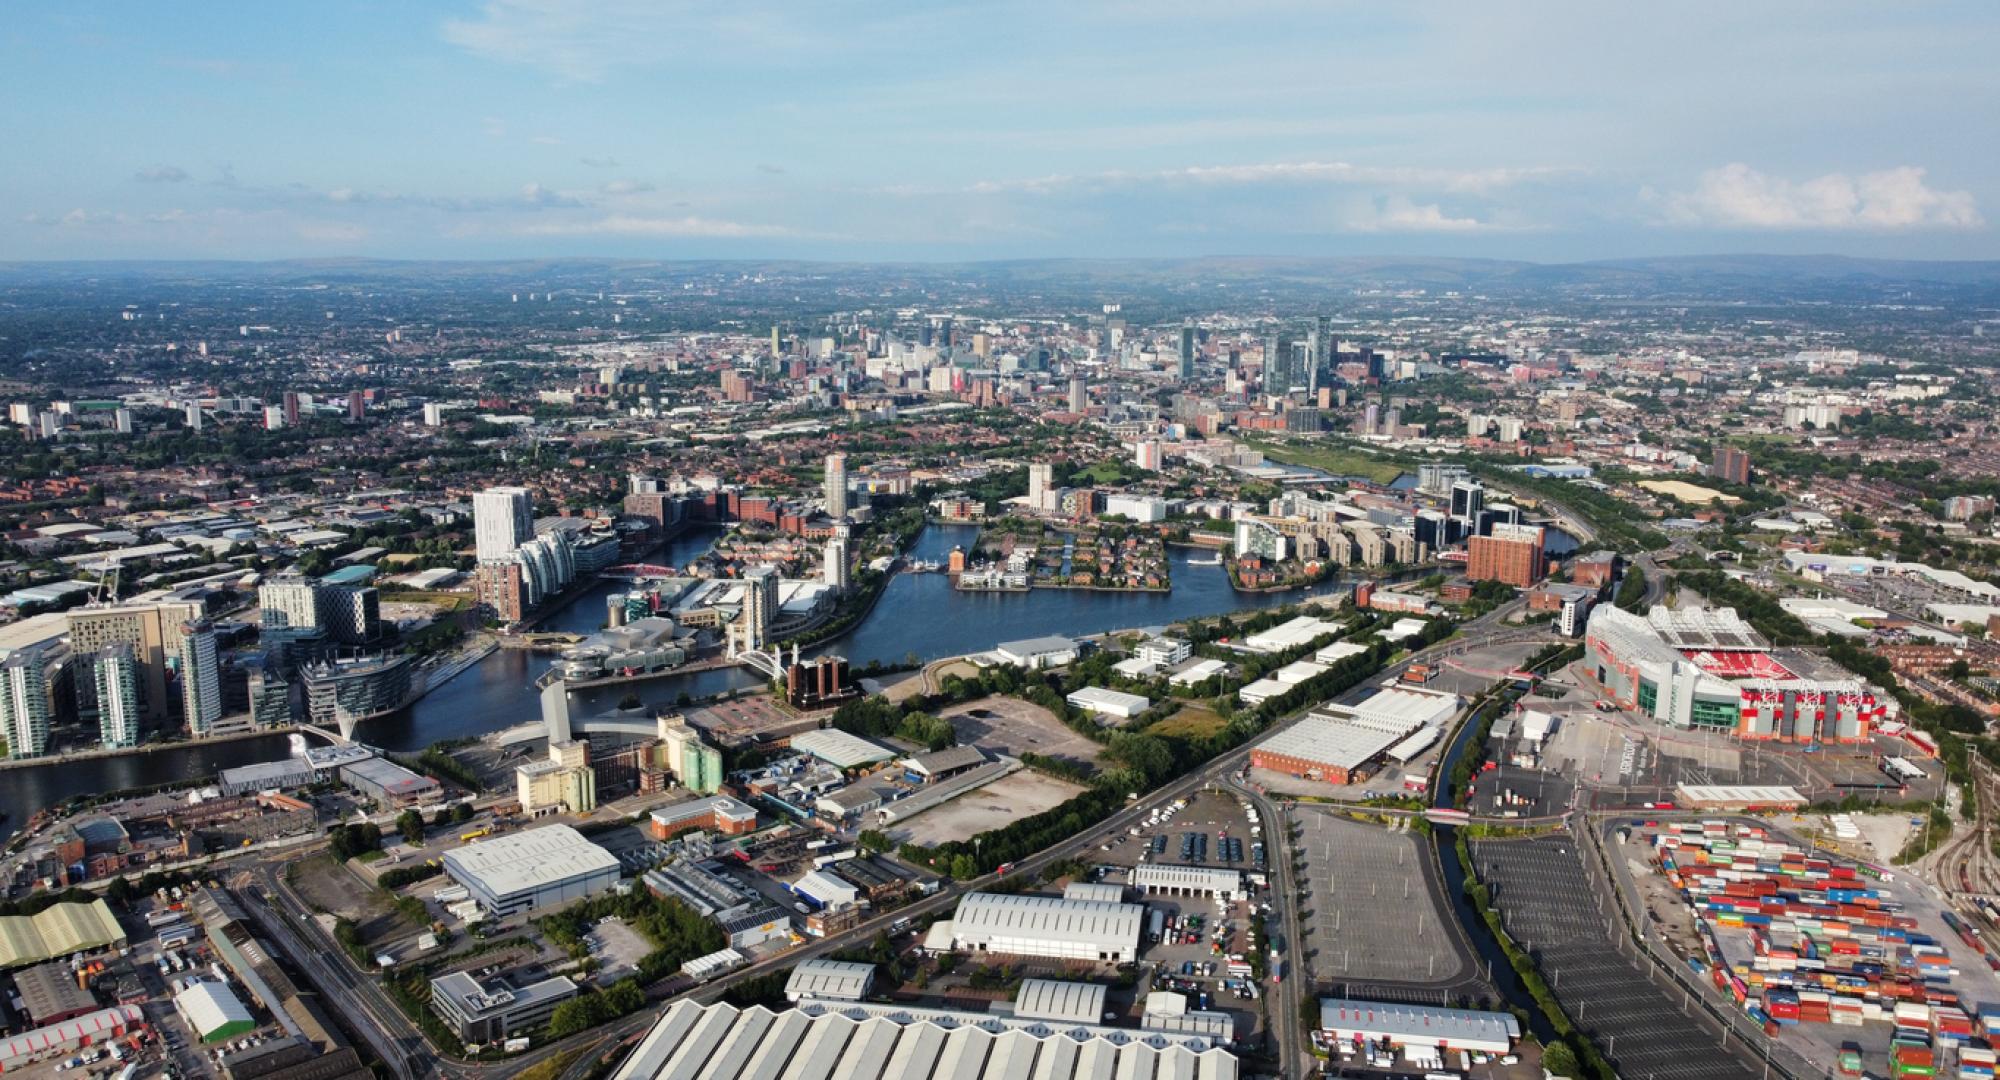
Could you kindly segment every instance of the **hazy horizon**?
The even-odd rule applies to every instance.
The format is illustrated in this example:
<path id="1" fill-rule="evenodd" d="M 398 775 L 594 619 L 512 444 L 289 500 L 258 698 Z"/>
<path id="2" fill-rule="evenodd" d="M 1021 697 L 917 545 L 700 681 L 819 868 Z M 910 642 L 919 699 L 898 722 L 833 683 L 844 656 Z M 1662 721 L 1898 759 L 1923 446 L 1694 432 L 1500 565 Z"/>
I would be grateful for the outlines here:
<path id="1" fill-rule="evenodd" d="M 16 260 L 373 258 L 466 261 L 552 257 L 950 263 L 1023 259 L 1349 256 L 1490 258 L 1551 263 L 1752 252 L 1956 261 L 2000 258 L 1989 216 L 2000 201 L 1994 146 L 1967 133 L 2000 130 L 2000 78 L 1986 54 L 2000 22 L 1991 5 L 1699 4 L 1638 11 L 1564 2 L 1517 12 L 1458 2 L 1404 11 L 1276 0 L 1230 5 L 1029 2 L 994 6 L 461 0 L 417 7 L 370 3 L 310 8 L 223 2 L 190 10 L 131 2 L 18 11 L 0 36 L 19 106 L 0 125 L 13 152 L 0 166 L 0 256 Z"/>

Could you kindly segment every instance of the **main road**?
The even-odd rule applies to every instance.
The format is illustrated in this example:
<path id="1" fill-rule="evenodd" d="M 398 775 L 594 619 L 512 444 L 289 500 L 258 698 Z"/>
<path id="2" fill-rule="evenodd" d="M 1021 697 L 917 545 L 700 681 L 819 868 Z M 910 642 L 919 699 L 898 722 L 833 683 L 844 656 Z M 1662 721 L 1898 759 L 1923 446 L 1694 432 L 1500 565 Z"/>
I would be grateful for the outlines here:
<path id="1" fill-rule="evenodd" d="M 349 1001 L 362 1015 L 349 1014 L 371 1044 L 402 1080 L 435 1076 L 455 1080 L 497 1080 L 555 1056 L 586 1050 L 564 1075 L 570 1080 L 589 1071 L 591 1063 L 642 1033 L 658 1017 L 651 1008 L 503 1062 L 451 1062 L 431 1053 L 420 1030 L 405 1016 L 373 977 L 354 975 L 338 945 L 311 920 L 288 921 L 283 912 L 310 910 L 283 880 L 282 866 L 263 865 L 251 871 L 262 892 L 281 904 L 247 905 L 268 932 L 279 927 L 274 940 L 330 999 Z M 668 993 L 667 1000 L 685 998 L 710 1004 L 744 982 L 791 969 L 797 963 L 863 944 L 901 918 L 916 920 L 950 911 L 964 895 L 998 884 L 1002 875 L 991 873 L 949 884 L 932 895 L 805 946 L 781 953 L 707 983 Z M 1009 875 L 1032 876 L 1062 860 L 1084 855 L 1106 835 L 1120 835 L 1158 808 L 1223 782 L 1248 767 L 1248 744 L 1216 757 L 1202 767 L 1134 799 L 1090 829 L 1010 865 Z M 1300 1024 L 1301 974 L 1295 888 L 1288 885 L 1270 889 L 1270 901 L 1284 934 L 1284 955 L 1290 966 L 1270 1001 L 1272 1031 L 1279 1043 L 1279 1076 L 1301 1080 L 1311 1074 L 1312 1062 Z M 1403 658 L 1370 677 L 1376 681 L 1398 678 L 1411 664 L 1436 661 L 1490 645 L 1546 637 L 1546 627 L 1501 630 L 1497 624 L 1522 606 L 1517 599 L 1467 623 L 1452 637 Z M 1268 801 L 1255 797 L 1274 843 L 1270 866 L 1291 866 L 1285 823 Z M 1276 722 L 1259 740 L 1296 723 L 1309 709 L 1302 709 Z"/>

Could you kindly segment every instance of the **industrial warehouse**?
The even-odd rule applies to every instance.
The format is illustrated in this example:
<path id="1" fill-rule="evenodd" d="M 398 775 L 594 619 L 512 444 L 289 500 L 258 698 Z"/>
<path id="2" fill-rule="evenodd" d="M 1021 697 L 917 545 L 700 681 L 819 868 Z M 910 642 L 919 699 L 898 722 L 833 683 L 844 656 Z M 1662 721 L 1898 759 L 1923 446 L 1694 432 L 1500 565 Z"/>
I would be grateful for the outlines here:
<path id="1" fill-rule="evenodd" d="M 1673 726 L 1726 732 L 1743 738 L 1811 743 L 1863 743 L 1875 726 L 1894 717 L 1897 705 L 1891 696 L 1820 658 L 1798 651 L 1774 654 L 1768 642 L 1729 608 L 1655 608 L 1643 618 L 1608 606 L 1593 612 L 1586 631 L 1586 666 L 1611 700 Z"/>
<path id="2" fill-rule="evenodd" d="M 1386 1042 L 1395 1047 L 1407 1049 L 1474 1051 L 1489 1054 L 1509 1054 L 1522 1034 L 1515 1016 L 1506 1013 L 1328 998 L 1320 1000 L 1320 1028 L 1325 1038 L 1334 1042 Z"/>
<path id="3" fill-rule="evenodd" d="M 1035 896 L 971 893 L 962 898 L 953 919 L 934 923 L 925 945 L 934 951 L 955 950 L 1122 964 L 1136 960 L 1145 913 L 1141 905 Z"/>
<path id="4" fill-rule="evenodd" d="M 566 825 L 553 825 L 476 842 L 443 853 L 443 869 L 454 882 L 466 888 L 485 914 L 497 918 L 580 899 L 615 885 L 622 873 L 619 860 Z"/>
<path id="5" fill-rule="evenodd" d="M 613 1076 L 615 1080 L 653 1080 L 667 1077 L 707 1080 L 753 1076 L 816 1075 L 855 1080 L 905 1080 L 942 1075 L 977 1080 L 1030 1076 L 1107 1080 L 1119 1077 L 1174 1077 L 1189 1080 L 1236 1080 L 1238 1060 L 1205 1038 L 909 1007 L 806 1000 L 795 1010 L 775 1014 L 760 1006 L 742 1010 L 726 1004 L 702 1005 L 683 1000 L 669 1007 Z"/>
<path id="6" fill-rule="evenodd" d="M 1405 762 L 1431 745 L 1444 725 L 1456 714 L 1460 701 L 1455 695 L 1436 691 L 1397 687 L 1384 689 L 1356 704 L 1323 706 L 1251 749 L 1251 766 L 1338 785 L 1357 781 L 1371 765 L 1385 758 Z"/>

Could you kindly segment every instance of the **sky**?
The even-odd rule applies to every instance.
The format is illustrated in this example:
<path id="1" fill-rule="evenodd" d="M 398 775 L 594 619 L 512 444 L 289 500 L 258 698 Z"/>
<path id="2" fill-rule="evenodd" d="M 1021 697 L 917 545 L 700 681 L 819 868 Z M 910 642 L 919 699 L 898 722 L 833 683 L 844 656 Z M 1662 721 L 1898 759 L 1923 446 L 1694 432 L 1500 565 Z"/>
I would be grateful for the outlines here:
<path id="1" fill-rule="evenodd" d="M 1069 0 L 1065 2 L 846 0 L 517 0 L 174 4 L 103 1 L 11 6 L 0 32 L 0 260 L 364 257 L 463 259 L 566 256 L 958 260 L 1052 257 L 1417 254 L 1561 261 L 1677 254 L 1776 252 L 1942 259 L 1999 259 L 2000 4 L 1736 1 L 1732 3 L 1347 3 L 1336 0 Z"/>

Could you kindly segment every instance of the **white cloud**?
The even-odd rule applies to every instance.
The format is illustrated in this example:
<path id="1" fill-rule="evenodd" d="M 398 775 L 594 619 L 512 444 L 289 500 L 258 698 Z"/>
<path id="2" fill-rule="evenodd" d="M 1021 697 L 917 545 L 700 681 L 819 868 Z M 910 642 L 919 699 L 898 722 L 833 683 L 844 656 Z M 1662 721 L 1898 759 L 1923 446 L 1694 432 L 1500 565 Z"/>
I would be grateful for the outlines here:
<path id="1" fill-rule="evenodd" d="M 626 195 L 656 191 L 654 184 L 643 180 L 619 179 L 608 182 L 601 187 L 603 193 L 611 195 Z"/>
<path id="2" fill-rule="evenodd" d="M 160 165 L 141 170 L 133 174 L 136 181 L 147 183 L 181 183 L 190 179 L 190 174 L 180 167 L 171 165 Z"/>
<path id="3" fill-rule="evenodd" d="M 1937 190 L 1926 183 L 1924 168 L 1907 166 L 1856 175 L 1833 173 L 1798 182 L 1764 174 L 1744 164 L 1734 163 L 1703 173 L 1693 191 L 1668 194 L 1663 201 L 1666 222 L 1686 226 L 1786 230 L 1837 230 L 1974 229 L 1985 225 L 1970 192 Z"/>
<path id="4" fill-rule="evenodd" d="M 610 169 L 620 167 L 621 162 L 615 158 L 605 157 L 584 156 L 579 158 L 579 162 L 586 167 Z"/>
<path id="5" fill-rule="evenodd" d="M 794 231 L 778 226 L 750 224 L 693 216 L 675 218 L 628 215 L 612 215 L 602 218 L 584 221 L 535 223 L 519 231 L 528 235 L 539 235 L 665 237 L 738 238 L 795 236 Z"/>
<path id="6" fill-rule="evenodd" d="M 1436 203 L 1418 204 L 1404 196 L 1391 196 L 1370 204 L 1341 223 L 1349 230 L 1360 232 L 1470 232 L 1494 228 L 1476 218 L 1450 216 Z"/>
<path id="7" fill-rule="evenodd" d="M 1375 186 L 1482 195 L 1499 188 L 1572 174 L 1574 170 L 1553 167 L 1491 168 L 1464 170 L 1401 166 L 1371 166 L 1340 162 L 1312 162 L 1308 161 L 1183 167 L 1148 172 L 1109 171 L 1087 174 L 1056 174 L 1027 178 L 978 181 L 963 190 L 973 194 L 1016 193 L 1046 195 L 1074 189 L 1099 189 L 1140 185 L 1189 184 L 1207 186 L 1258 185 L 1270 184 Z M 907 188 L 892 193 L 911 194 Z"/>
<path id="8" fill-rule="evenodd" d="M 681 0 L 486 0 L 473 17 L 445 20 L 441 29 L 444 40 L 478 57 L 540 69 L 569 82 L 599 83 L 614 69 L 658 65 L 691 55 L 721 52 L 757 52 L 767 60 L 777 55 L 816 55 L 829 46 L 824 36 L 801 25 L 811 12 L 779 4 L 710 4 Z"/>

